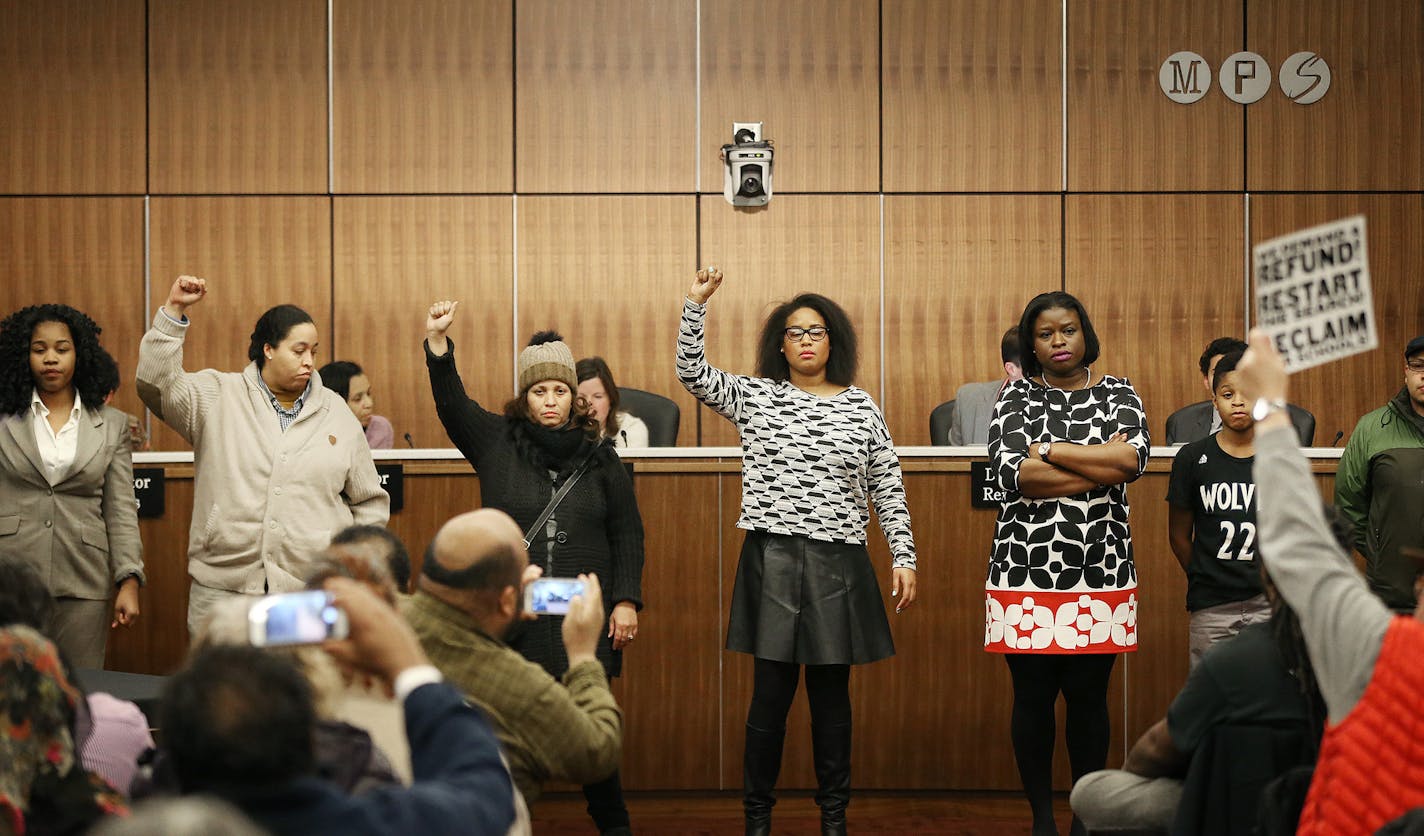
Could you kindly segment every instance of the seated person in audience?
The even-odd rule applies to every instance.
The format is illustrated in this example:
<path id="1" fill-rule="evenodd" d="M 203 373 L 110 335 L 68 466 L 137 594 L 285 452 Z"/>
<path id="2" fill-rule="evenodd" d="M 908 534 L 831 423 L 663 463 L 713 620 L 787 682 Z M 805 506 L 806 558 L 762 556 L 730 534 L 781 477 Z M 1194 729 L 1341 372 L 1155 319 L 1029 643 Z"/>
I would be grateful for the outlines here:
<path id="1" fill-rule="evenodd" d="M 371 449 L 393 449 L 395 438 L 394 430 L 389 420 L 382 416 L 373 414 L 374 402 L 370 381 L 360 366 L 352 361 L 334 361 L 318 369 L 323 385 L 342 396 L 361 424 Z"/>
<path id="2" fill-rule="evenodd" d="M 78 707 L 78 737 L 76 741 L 84 768 L 102 777 L 122 795 L 127 798 L 139 757 L 154 745 L 149 729 L 149 721 L 135 703 L 101 692 L 86 694 L 84 704 Z M 21 625 L 42 631 L 54 603 L 37 571 L 29 565 L 10 558 L 0 558 L 0 626 Z"/>
<path id="3" fill-rule="evenodd" d="M 275 834 L 381 834 L 446 833 L 505 834 L 514 818 L 513 790 L 495 738 L 479 710 L 471 708 L 428 661 L 412 631 L 391 608 L 360 582 L 334 577 L 325 583 L 350 621 L 350 638 L 323 645 L 346 665 L 380 678 L 404 705 L 416 780 L 410 788 L 389 786 L 353 797 L 317 775 L 313 741 L 318 716 L 310 683 L 289 657 L 253 647 L 223 646 L 202 649 L 168 682 L 160 722 L 183 794 L 210 793 L 233 803 L 262 827 Z"/>
<path id="4" fill-rule="evenodd" d="M 1166 444 L 1177 445 L 1199 440 L 1221 429 L 1221 417 L 1213 405 L 1214 397 L 1213 372 L 1220 359 L 1228 354 L 1244 352 L 1247 346 L 1245 342 L 1231 337 L 1221 337 L 1210 342 L 1198 360 L 1204 386 L 1210 399 L 1183 407 L 1170 415 L 1166 423 Z M 1289 408 L 1291 420 L 1297 430 L 1302 447 L 1312 445 L 1315 428 L 1315 417 L 1308 411 L 1292 404 Z"/>
<path id="5" fill-rule="evenodd" d="M 576 364 L 577 388 L 578 396 L 587 401 L 592 415 L 600 422 L 602 437 L 612 439 L 616 448 L 643 448 L 649 446 L 649 432 L 645 423 L 639 418 L 619 409 L 620 403 L 619 392 L 607 363 L 599 356 L 579 360 Z"/>
<path id="6" fill-rule="evenodd" d="M 500 638 L 522 614 L 522 586 L 539 576 L 539 567 L 530 567 L 521 532 L 512 519 L 499 510 L 482 509 L 455 517 L 440 530 L 427 553 L 416 593 L 403 603 L 403 610 L 432 661 L 467 697 L 487 711 L 509 759 L 514 781 L 530 804 L 539 797 L 542 783 L 555 779 L 584 785 L 605 779 L 618 767 L 621 749 L 622 717 L 595 652 L 604 621 L 601 591 L 596 576 L 585 575 L 586 594 L 575 596 L 561 632 L 570 665 L 562 683 L 506 645 Z"/>
<path id="7" fill-rule="evenodd" d="M 379 585 L 389 580 L 394 592 L 404 596 L 411 592 L 411 566 L 408 550 L 400 538 L 384 527 L 369 525 L 355 525 L 337 532 L 331 542 L 331 547 L 340 547 L 340 551 L 357 551 L 371 556 L 384 566 L 383 577 L 370 578 Z M 365 581 L 369 578 L 354 575 L 355 579 Z"/>
<path id="8" fill-rule="evenodd" d="M 1088 830 L 1140 830 L 1167 831 L 1172 828 L 1192 757 L 1202 751 L 1210 732 L 1220 726 L 1298 729 L 1304 744 L 1318 736 L 1325 712 L 1301 635 L 1299 619 L 1289 606 L 1276 594 L 1260 566 L 1249 564 L 1265 583 L 1272 606 L 1270 621 L 1250 624 L 1231 637 L 1217 643 L 1192 670 L 1186 682 L 1169 707 L 1166 716 L 1148 729 L 1134 744 L 1121 768 L 1085 774 L 1074 786 L 1070 800 L 1074 812 Z M 1262 751 L 1260 764 L 1251 764 L 1257 775 L 1268 775 L 1280 766 Z M 1335 536 L 1349 536 L 1342 518 Z"/>
<path id="9" fill-rule="evenodd" d="M 1255 511 L 1255 487 L 1252 476 L 1254 422 L 1250 404 L 1242 394 L 1235 369 L 1242 354 L 1232 352 L 1214 365 L 1214 404 L 1223 425 L 1217 433 L 1179 448 L 1173 461 L 1168 490 L 1170 547 L 1187 576 L 1186 608 L 1190 611 L 1189 647 L 1191 664 L 1194 668 L 1212 643 L 1236 634 L 1246 625 L 1266 620 L 1271 615 L 1255 560 L 1257 545 Z"/>
<path id="10" fill-rule="evenodd" d="M 0 628 L 0 759 L 0 833 L 80 833 L 107 814 L 128 812 L 126 802 L 104 779 L 86 770 L 78 754 L 76 721 L 84 701 L 53 644 L 30 626 L 14 624 Z"/>
<path id="11" fill-rule="evenodd" d="M 1297 832 L 1306 836 L 1322 833 L 1371 833 L 1424 801 L 1424 734 L 1418 734 L 1416 719 L 1424 702 L 1424 619 L 1424 576 L 1416 574 L 1413 587 L 1417 607 L 1411 615 L 1396 615 L 1375 595 L 1355 568 L 1347 549 L 1334 542 L 1319 511 L 1318 490 L 1306 458 L 1296 448 L 1297 439 L 1284 410 L 1288 389 L 1288 374 L 1267 333 L 1254 330 L 1249 351 L 1237 367 L 1249 398 L 1264 400 L 1265 417 L 1256 424 L 1255 480 L 1258 486 L 1258 521 L 1262 558 L 1280 595 L 1296 610 L 1328 714 L 1328 723 Z"/>
<path id="12" fill-rule="evenodd" d="M 949 434 L 949 445 L 954 446 L 987 444 L 990 424 L 993 414 L 993 407 L 1004 386 L 1023 377 L 1018 330 L 1017 325 L 1007 330 L 1001 339 L 1001 360 L 1005 378 L 993 381 L 963 384 L 955 392 L 953 418 Z"/>

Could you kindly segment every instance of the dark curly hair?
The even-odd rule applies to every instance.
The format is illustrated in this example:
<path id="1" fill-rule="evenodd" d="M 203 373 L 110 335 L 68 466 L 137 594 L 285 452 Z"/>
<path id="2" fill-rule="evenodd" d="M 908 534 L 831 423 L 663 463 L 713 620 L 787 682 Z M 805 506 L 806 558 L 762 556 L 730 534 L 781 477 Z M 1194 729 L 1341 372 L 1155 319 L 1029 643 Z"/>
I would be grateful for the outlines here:
<path id="1" fill-rule="evenodd" d="M 832 347 L 825 371 L 826 379 L 833 384 L 848 386 L 853 382 L 858 366 L 858 338 L 848 315 L 836 302 L 820 294 L 803 293 L 773 309 L 764 322 L 758 342 L 757 353 L 757 376 L 785 382 L 790 379 L 790 367 L 782 350 L 784 342 L 787 317 L 801 308 L 809 308 L 821 316 L 829 332 Z"/>
<path id="2" fill-rule="evenodd" d="M 42 322 L 57 322 L 68 326 L 75 348 L 75 369 L 72 383 L 86 409 L 93 411 L 101 409 L 106 398 L 119 387 L 120 379 L 117 363 L 98 341 L 103 330 L 87 315 L 69 306 L 60 304 L 43 304 L 20 309 L 0 321 L 0 415 L 9 415 L 21 412 L 28 407 L 36 384 L 29 363 L 30 345 L 34 329 Z"/>

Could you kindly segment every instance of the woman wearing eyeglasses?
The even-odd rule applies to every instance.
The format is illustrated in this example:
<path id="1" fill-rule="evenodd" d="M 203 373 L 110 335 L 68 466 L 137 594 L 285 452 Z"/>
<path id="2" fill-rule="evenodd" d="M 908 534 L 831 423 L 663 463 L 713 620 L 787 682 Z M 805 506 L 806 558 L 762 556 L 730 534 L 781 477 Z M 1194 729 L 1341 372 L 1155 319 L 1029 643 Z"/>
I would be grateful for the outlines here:
<path id="1" fill-rule="evenodd" d="M 709 366 L 704 355 L 705 305 L 723 281 L 720 270 L 700 269 L 683 305 L 676 371 L 692 395 L 737 425 L 744 451 L 741 513 L 736 527 L 747 530 L 733 590 L 727 648 L 754 655 L 754 691 L 747 718 L 744 769 L 746 834 L 768 834 L 788 713 L 803 664 L 812 719 L 813 750 L 823 834 L 845 834 L 845 810 L 850 794 L 851 711 L 848 690 L 850 667 L 890 657 L 895 651 L 878 584 L 865 546 L 871 501 L 893 555 L 893 595 L 901 612 L 915 601 L 916 554 L 898 459 L 882 414 L 867 392 L 852 385 L 857 363 L 857 337 L 846 313 L 835 302 L 816 294 L 803 294 L 771 311 L 760 333 L 756 376 L 733 375 Z"/>

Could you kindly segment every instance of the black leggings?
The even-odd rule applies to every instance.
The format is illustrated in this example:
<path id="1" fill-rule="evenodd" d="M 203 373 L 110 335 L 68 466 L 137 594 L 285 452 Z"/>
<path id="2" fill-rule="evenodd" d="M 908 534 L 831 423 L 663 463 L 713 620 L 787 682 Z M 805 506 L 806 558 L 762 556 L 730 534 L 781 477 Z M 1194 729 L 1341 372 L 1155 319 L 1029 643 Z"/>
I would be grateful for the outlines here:
<path id="1" fill-rule="evenodd" d="M 801 666 L 795 663 L 774 661 L 759 658 L 755 660 L 753 695 L 747 718 L 747 725 L 768 731 L 782 730 L 797 689 Z M 814 726 L 848 724 L 851 720 L 851 707 L 848 689 L 850 665 L 805 665 L 806 689 Z"/>
<path id="2" fill-rule="evenodd" d="M 1116 659 L 1116 654 L 1056 655 L 1040 654 L 1007 654 L 1005 658 L 1011 673 L 1014 695 L 1011 725 L 1012 744 L 1025 793 L 1032 808 L 1036 830 L 1051 831 L 1053 819 L 1052 798 L 1052 761 L 1056 734 L 1055 705 L 1059 692 L 1063 694 L 1066 707 L 1065 734 L 1073 780 L 1105 767 L 1110 734 L 1107 694 L 1110 675 Z"/>

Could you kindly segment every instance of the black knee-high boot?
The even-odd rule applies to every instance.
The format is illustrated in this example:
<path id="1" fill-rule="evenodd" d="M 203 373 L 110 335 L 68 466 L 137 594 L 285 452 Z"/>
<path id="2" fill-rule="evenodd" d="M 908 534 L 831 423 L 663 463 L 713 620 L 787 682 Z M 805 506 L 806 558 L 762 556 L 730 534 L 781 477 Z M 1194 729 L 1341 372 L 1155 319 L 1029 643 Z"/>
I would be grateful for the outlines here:
<path id="1" fill-rule="evenodd" d="M 836 723 L 812 724 L 813 757 L 818 786 L 815 801 L 821 809 L 821 828 L 823 836 L 844 836 L 846 832 L 846 810 L 850 797 L 850 767 L 852 736 L 851 723 Z"/>
<path id="2" fill-rule="evenodd" d="M 746 836 L 767 836 L 770 832 L 771 812 L 775 803 L 774 790 L 781 765 L 785 733 L 785 729 L 762 729 L 747 723 L 744 761 L 744 802 Z"/>

